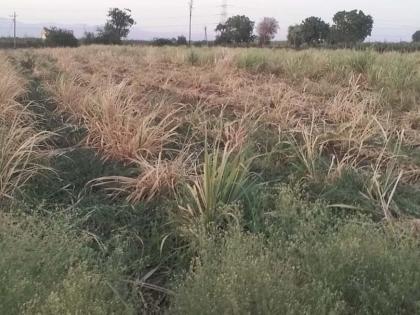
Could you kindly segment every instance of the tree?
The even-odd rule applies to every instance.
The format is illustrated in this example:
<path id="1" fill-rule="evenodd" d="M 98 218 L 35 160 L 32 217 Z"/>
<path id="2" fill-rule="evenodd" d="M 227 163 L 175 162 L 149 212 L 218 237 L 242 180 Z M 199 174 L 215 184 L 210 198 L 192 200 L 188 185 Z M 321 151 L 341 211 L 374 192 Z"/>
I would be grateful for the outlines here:
<path id="1" fill-rule="evenodd" d="M 298 48 L 303 44 L 304 40 L 303 36 L 302 25 L 300 24 L 295 25 L 289 26 L 288 30 L 288 34 L 287 39 L 289 44 L 294 47 L 297 48 Z"/>
<path id="2" fill-rule="evenodd" d="M 333 18 L 334 23 L 331 29 L 331 33 L 330 40 L 333 43 L 339 43 L 354 44 L 358 42 L 363 42 L 369 35 L 370 37 L 373 27 L 373 18 L 369 15 L 365 15 L 363 11 L 354 10 L 350 11 L 341 11 L 336 13 Z"/>
<path id="3" fill-rule="evenodd" d="M 82 39 L 82 43 L 85 45 L 89 45 L 93 44 L 97 42 L 97 38 L 94 32 L 87 32 L 87 30 L 84 34 L 84 37 Z"/>
<path id="4" fill-rule="evenodd" d="M 420 42 L 420 30 L 416 32 L 415 32 L 412 37 L 413 42 Z"/>
<path id="5" fill-rule="evenodd" d="M 178 36 L 176 42 L 177 45 L 186 45 L 188 44 L 187 40 L 185 36 L 181 35 L 182 36 Z"/>
<path id="6" fill-rule="evenodd" d="M 49 28 L 44 28 L 45 40 L 45 42 L 46 46 L 53 47 L 77 47 L 79 43 L 76 37 L 74 36 L 73 31 L 64 29 L 61 29 L 56 27 L 53 27 Z"/>
<path id="7" fill-rule="evenodd" d="M 152 42 L 153 45 L 156 46 L 172 46 L 176 44 L 177 40 L 178 39 L 172 38 L 154 38 Z"/>
<path id="8" fill-rule="evenodd" d="M 98 35 L 97 33 L 96 40 L 95 38 L 96 43 L 109 45 L 116 44 L 121 44 L 122 41 L 120 35 L 119 37 L 118 33 L 111 29 L 105 26 L 104 28 L 98 28 L 97 31 Z"/>
<path id="9" fill-rule="evenodd" d="M 238 43 L 236 44 L 245 43 L 251 43 L 254 39 L 253 31 L 255 22 L 252 21 L 247 17 L 243 15 L 238 15 L 229 18 L 224 24 L 220 23 L 216 28 L 215 31 L 219 33 L 216 38 L 216 43 Z"/>
<path id="10" fill-rule="evenodd" d="M 122 39 L 127 37 L 130 31 L 130 29 L 135 23 L 134 19 L 132 18 L 130 9 L 125 9 L 111 8 L 108 12 L 108 19 L 103 29 L 98 29 L 98 41 L 99 41 L 105 44 L 120 44 Z"/>
<path id="11" fill-rule="evenodd" d="M 280 28 L 278 22 L 275 18 L 265 17 L 264 17 L 262 21 L 258 24 L 257 28 L 257 32 L 259 39 L 260 45 L 265 45 L 270 43 L 270 42 L 275 36 Z"/>
<path id="12" fill-rule="evenodd" d="M 304 42 L 310 45 L 317 45 L 325 42 L 329 35 L 330 29 L 329 25 L 320 18 L 316 17 L 309 17 L 303 21 L 301 27 L 302 37 Z"/>

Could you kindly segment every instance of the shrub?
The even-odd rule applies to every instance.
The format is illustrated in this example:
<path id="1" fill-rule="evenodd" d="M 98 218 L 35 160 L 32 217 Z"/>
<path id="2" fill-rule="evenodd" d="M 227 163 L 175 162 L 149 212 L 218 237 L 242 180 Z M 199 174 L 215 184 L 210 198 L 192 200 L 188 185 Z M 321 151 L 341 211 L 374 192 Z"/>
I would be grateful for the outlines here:
<path id="1" fill-rule="evenodd" d="M 44 41 L 40 38 L 36 38 L 27 37 L 23 38 L 16 38 L 16 48 L 40 48 L 44 46 Z M 0 37 L 0 48 L 5 49 L 9 48 L 13 48 L 15 43 L 13 38 L 11 37 Z"/>
<path id="2" fill-rule="evenodd" d="M 111 45 L 118 45 L 122 43 L 121 39 L 117 33 L 110 30 L 98 29 L 97 33 L 91 32 L 85 32 L 84 36 L 81 40 L 84 45 L 98 44 Z"/>
<path id="3" fill-rule="evenodd" d="M 86 246 L 88 237 L 79 237 L 70 230 L 70 226 L 63 222 L 48 220 L 25 216 L 11 216 L 2 214 L 0 218 L 0 283 L 0 294 L 2 298 L 0 305 L 0 313 L 4 314 L 41 313 L 45 314 L 62 313 L 102 314 L 109 313 L 124 313 L 129 311 L 123 304 L 108 285 L 104 276 L 90 268 L 93 266 L 100 270 L 93 262 L 92 252 Z"/>
<path id="4" fill-rule="evenodd" d="M 173 38 L 172 39 L 164 38 L 154 38 L 152 42 L 152 45 L 157 46 L 171 46 L 175 44 L 177 40 Z"/>
<path id="5" fill-rule="evenodd" d="M 185 283 L 181 286 L 175 299 L 172 311 L 176 314 L 301 314 L 305 313 L 314 314 L 323 314 L 329 311 L 340 311 L 341 304 L 335 305 L 335 299 L 334 292 L 327 292 L 322 283 L 314 285 L 303 285 L 302 289 L 299 288 L 298 280 L 292 270 L 292 266 L 288 266 L 281 261 L 277 253 L 273 252 L 264 245 L 264 241 L 261 237 L 243 234 L 236 232 L 220 245 L 209 246 L 196 268 L 196 272 L 189 275 Z"/>
<path id="6" fill-rule="evenodd" d="M 45 36 L 45 42 L 46 46 L 51 47 L 76 47 L 80 44 L 79 43 L 76 37 L 74 36 L 73 31 L 54 27 L 50 27 L 52 28 L 44 28 Z"/>
<path id="7" fill-rule="evenodd" d="M 268 214 L 267 225 L 269 237 L 247 234 L 236 229 L 228 233 L 223 237 L 208 237 L 197 261 L 183 283 L 179 285 L 172 309 L 174 314 L 370 314 L 413 314 L 419 312 L 420 270 L 417 264 L 420 254 L 417 248 L 418 242 L 403 232 L 382 227 L 374 224 L 365 219 L 361 220 L 340 219 L 331 211 L 319 204 L 312 204 L 302 201 L 290 189 L 283 189 L 277 200 L 273 200 L 277 208 Z"/>
<path id="8" fill-rule="evenodd" d="M 118 45 L 122 43 L 122 41 L 118 33 L 116 32 L 112 29 L 100 29 L 95 39 L 94 39 L 96 43 L 100 44 L 111 45 Z"/>
<path id="9" fill-rule="evenodd" d="M 418 31 L 416 31 L 412 36 L 412 38 L 413 42 L 420 42 L 420 30 Z"/>
<path id="10" fill-rule="evenodd" d="M 182 36 L 178 36 L 176 42 L 177 45 L 186 45 L 188 44 L 187 40 L 185 36 L 181 35 Z"/>
<path id="11" fill-rule="evenodd" d="M 93 32 L 86 32 L 85 31 L 84 36 L 82 39 L 82 43 L 85 45 L 89 45 L 93 44 L 98 43 L 98 40 L 95 33 Z"/>

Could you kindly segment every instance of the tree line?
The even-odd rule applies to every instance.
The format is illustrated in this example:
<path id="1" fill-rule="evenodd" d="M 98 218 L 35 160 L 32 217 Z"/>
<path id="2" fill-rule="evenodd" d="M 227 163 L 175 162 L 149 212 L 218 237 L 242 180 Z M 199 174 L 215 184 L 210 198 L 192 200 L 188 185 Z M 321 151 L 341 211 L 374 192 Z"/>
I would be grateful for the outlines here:
<path id="1" fill-rule="evenodd" d="M 332 26 L 316 16 L 308 17 L 299 24 L 289 26 L 287 39 L 289 46 L 296 48 L 304 46 L 313 47 L 327 45 L 341 47 L 353 47 L 364 42 L 367 37 L 371 35 L 374 23 L 373 17 L 360 10 L 353 10 L 349 11 L 339 11 L 332 18 Z M 257 43 L 261 46 L 266 46 L 274 39 L 280 29 L 278 21 L 272 17 L 264 17 L 255 27 L 255 21 L 244 15 L 236 15 L 229 18 L 223 23 L 219 23 L 215 29 L 217 35 L 214 44 L 219 45 L 248 45 Z M 136 24 L 129 9 L 110 8 L 105 25 L 97 29 L 96 33 L 92 32 L 87 32 L 82 40 L 82 44 L 120 44 L 128 35 L 132 26 Z M 45 45 L 50 46 L 78 46 L 79 42 L 70 30 L 66 30 L 52 27 L 54 28 L 45 28 Z M 173 39 L 159 38 L 154 39 L 152 43 L 157 46 L 172 45 L 186 45 L 187 41 L 184 35 Z M 413 42 L 420 42 L 420 29 L 412 37 Z"/>
<path id="2" fill-rule="evenodd" d="M 336 13 L 333 18 L 333 25 L 330 25 L 318 17 L 310 17 L 306 19 L 300 24 L 289 27 L 288 38 L 288 42 L 295 47 L 299 47 L 303 44 L 314 46 L 326 43 L 331 44 L 342 44 L 353 45 L 364 41 L 372 32 L 374 20 L 371 15 L 366 15 L 363 11 L 353 10 L 351 11 L 341 11 Z"/>
<path id="3" fill-rule="evenodd" d="M 333 24 L 331 26 L 320 18 L 314 16 L 306 18 L 302 23 L 288 27 L 288 40 L 289 44 L 295 47 L 299 47 L 304 44 L 311 46 L 317 46 L 324 43 L 337 44 L 341 43 L 352 44 L 362 42 L 371 34 L 373 27 L 373 20 L 372 16 L 364 14 L 364 12 L 359 10 L 341 11 L 336 13 L 333 18 Z M 224 44 L 234 43 L 238 44 L 245 43 L 250 43 L 254 41 L 258 38 L 260 45 L 266 45 L 274 38 L 279 29 L 278 22 L 273 18 L 265 18 L 257 25 L 257 37 L 253 33 L 255 23 L 245 16 L 235 16 L 230 18 L 224 23 L 218 25 L 216 29 L 217 35 L 216 42 Z"/>
<path id="4" fill-rule="evenodd" d="M 117 45 L 122 44 L 122 40 L 127 37 L 132 26 L 136 23 L 131 14 L 131 9 L 110 8 L 108 12 L 106 22 L 103 27 L 99 27 L 96 32 L 85 32 L 84 38 L 82 38 L 82 44 L 109 44 Z M 73 31 L 54 27 L 44 29 L 45 42 L 46 46 L 55 47 L 61 46 L 74 47 L 79 46 L 79 40 L 74 36 Z"/>

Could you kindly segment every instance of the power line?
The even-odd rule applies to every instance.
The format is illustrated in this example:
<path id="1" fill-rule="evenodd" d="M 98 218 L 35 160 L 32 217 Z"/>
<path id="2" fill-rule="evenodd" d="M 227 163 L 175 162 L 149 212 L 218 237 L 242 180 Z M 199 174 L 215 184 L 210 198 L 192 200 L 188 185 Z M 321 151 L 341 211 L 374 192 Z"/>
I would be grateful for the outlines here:
<path id="1" fill-rule="evenodd" d="M 147 29 L 164 28 L 183 27 L 185 27 L 185 24 L 173 24 L 171 25 L 145 25 L 140 27 L 140 29 Z M 202 27 L 208 25 L 216 26 L 220 23 L 213 22 L 215 23 L 200 23 L 196 24 L 192 23 L 192 26 Z"/>
<path id="2" fill-rule="evenodd" d="M 140 23 L 141 21 L 154 20 L 152 21 L 159 20 L 178 20 L 182 18 L 184 16 L 169 16 L 167 17 L 141 17 L 140 19 Z M 221 15 L 219 14 L 208 14 L 206 15 L 194 15 L 194 18 L 200 18 L 217 17 Z"/>

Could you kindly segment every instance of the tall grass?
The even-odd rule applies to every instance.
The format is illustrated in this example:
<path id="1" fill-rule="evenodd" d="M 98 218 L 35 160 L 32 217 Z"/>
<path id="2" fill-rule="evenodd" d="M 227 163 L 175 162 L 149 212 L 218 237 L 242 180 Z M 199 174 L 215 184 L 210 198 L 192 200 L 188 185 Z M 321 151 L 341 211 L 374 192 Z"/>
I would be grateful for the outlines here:
<path id="1" fill-rule="evenodd" d="M 15 243 L 19 255 L 3 261 L 5 266 L 13 266 L 13 260 L 23 262 L 16 270 L 25 276 L 5 274 L 6 285 L 20 294 L 19 286 L 29 291 L 33 288 L 25 279 L 38 283 L 25 271 L 27 264 L 36 276 L 51 277 L 37 296 L 20 299 L 8 293 L 9 305 L 30 301 L 24 306 L 35 312 L 65 312 L 72 307 L 88 314 L 92 305 L 101 313 L 121 311 L 120 303 L 113 299 L 113 293 L 136 304 L 136 313 L 146 304 L 146 313 L 164 312 L 168 302 L 177 313 L 369 313 L 372 309 L 392 313 L 416 313 L 418 306 L 418 246 L 411 216 L 419 216 L 420 200 L 415 179 L 420 173 L 418 153 L 418 65 L 419 55 L 380 54 L 370 52 L 308 50 L 299 52 L 285 50 L 205 48 L 201 49 L 91 46 L 73 50 L 57 49 L 29 52 L 43 57 L 29 59 L 32 77 L 44 81 L 57 107 L 55 112 L 41 113 L 58 119 L 53 122 L 77 124 L 89 149 L 75 147 L 71 154 L 55 161 L 64 183 L 82 192 L 75 198 L 68 188 L 69 198 L 58 197 L 42 185 L 48 195 L 48 208 L 57 208 L 56 203 L 67 202 L 73 216 L 62 235 L 38 225 L 35 232 L 13 236 L 5 247 L 8 254 Z M 8 115 L 0 116 L 0 199 L 12 198 L 36 174 L 45 169 L 42 165 L 48 134 L 36 132 L 16 102 L 25 98 L 24 90 L 7 95 Z M 42 254 L 53 262 L 43 273 L 36 273 Z M 70 245 L 63 256 L 50 254 L 67 241 Z M 181 282 L 173 299 L 165 299 L 162 294 L 174 295 L 168 288 L 177 288 L 174 278 Z M 78 268 L 79 250 L 88 268 Z M 86 298 L 99 292 L 95 301 L 102 304 L 90 304 Z M 54 272 L 56 261 L 64 265 L 64 272 Z M 30 86 L 30 97 L 36 93 L 37 82 Z M 409 128 L 410 139 L 403 137 L 402 128 Z M 26 254 L 31 246 L 35 249 L 30 260 Z M 102 201 L 104 191 L 114 198 Z M 106 298 L 117 307 L 106 307 Z M 104 282 L 116 276 L 118 280 L 109 284 Z M 257 176 L 262 180 L 267 185 L 257 185 Z M 86 235 L 86 247 L 79 236 Z M 84 189 L 86 182 L 95 189 Z M 43 210 L 43 220 L 50 216 Z"/>
<path id="2" fill-rule="evenodd" d="M 28 109 L 18 102 L 25 95 L 27 82 L 16 71 L 8 61 L 5 56 L 0 55 L 0 200 L 13 199 L 15 192 L 21 189 L 33 176 L 46 169 L 42 162 L 46 148 L 45 143 L 50 134 L 46 132 L 38 132 L 31 126 L 34 118 Z"/>
<path id="3" fill-rule="evenodd" d="M 180 185 L 186 182 L 191 175 L 191 156 L 187 156 L 186 152 L 182 152 L 173 160 L 163 160 L 161 153 L 156 160 L 149 161 L 144 159 L 133 161 L 139 173 L 137 176 L 130 177 L 124 176 L 111 176 L 98 178 L 90 182 L 90 185 L 98 187 L 104 187 L 107 192 L 115 198 L 121 196 L 126 197 L 127 202 L 134 204 L 142 202 L 149 202 L 157 197 L 166 196 L 173 197 L 178 191 Z"/>
<path id="4" fill-rule="evenodd" d="M 320 178 L 319 169 L 319 164 L 321 160 L 323 154 L 324 144 L 320 135 L 316 131 L 315 118 L 315 114 L 313 114 L 311 125 L 308 127 L 302 124 L 299 125 L 298 130 L 298 136 L 302 138 L 299 140 L 293 133 L 290 137 L 290 141 L 292 148 L 301 164 L 304 168 L 306 173 L 312 180 L 316 180 Z"/>
<path id="5" fill-rule="evenodd" d="M 16 117 L 9 125 L 0 124 L 0 199 L 6 198 L 11 199 L 16 191 L 22 188 L 26 182 L 41 171 L 48 169 L 43 163 L 42 160 L 47 152 L 45 144 L 47 139 L 51 136 L 49 132 L 36 132 L 30 127 L 25 127 L 20 124 L 20 118 Z"/>
<path id="6" fill-rule="evenodd" d="M 198 223 L 203 223 L 205 227 L 209 223 L 220 221 L 225 214 L 222 209 L 224 205 L 231 205 L 238 202 L 244 201 L 249 195 L 255 183 L 250 172 L 250 167 L 252 159 L 247 157 L 244 149 L 236 152 L 235 147 L 228 146 L 222 147 L 220 143 L 220 139 L 216 139 L 211 149 L 206 147 L 204 153 L 204 160 L 201 166 L 201 170 L 198 170 L 196 177 L 191 183 L 187 185 L 185 195 L 182 196 L 180 203 L 180 210 L 179 214 L 184 226 L 193 227 Z"/>
<path id="7" fill-rule="evenodd" d="M 401 147 L 403 142 L 404 134 L 402 131 L 397 137 L 395 144 L 391 145 L 392 137 L 386 137 L 384 147 L 378 156 L 374 165 L 372 165 L 372 175 L 370 180 L 367 184 L 365 197 L 374 202 L 378 209 L 386 220 L 392 220 L 393 218 L 402 214 L 394 199 L 399 184 L 404 174 L 404 172 L 398 163 L 398 159 L 401 153 Z M 391 154 L 387 154 L 388 152 L 389 146 L 393 146 Z"/>
<path id="8" fill-rule="evenodd" d="M 12 120 L 19 115 L 23 119 L 29 119 L 30 114 L 26 110 L 23 105 L 19 103 L 19 99 L 23 98 L 27 91 L 27 82 L 13 67 L 6 56 L 0 53 L 0 118 L 4 121 Z"/>
<path id="9" fill-rule="evenodd" d="M 137 97 L 133 92 L 127 81 L 116 84 L 112 82 L 102 82 L 102 85 L 94 86 L 87 86 L 78 82 L 78 78 L 62 76 L 48 89 L 54 94 L 59 109 L 70 116 L 76 123 L 82 123 L 87 130 L 86 144 L 102 152 L 105 159 L 122 160 L 128 162 L 132 160 L 140 160 L 144 157 L 157 156 L 162 150 L 164 146 L 174 141 L 179 124 L 175 118 L 178 108 L 167 109 L 165 103 L 157 104 L 149 104 L 146 99 Z"/>
<path id="10" fill-rule="evenodd" d="M 400 105 L 405 104 L 408 110 L 415 103 L 420 91 L 417 84 L 419 79 L 418 54 L 378 53 L 372 51 L 326 50 L 308 50 L 300 52 L 285 50 L 204 48 L 191 51 L 180 48 L 129 47 L 109 49 L 105 52 L 98 47 L 84 47 L 75 52 L 60 50 L 52 51 L 67 78 L 58 81 L 58 103 L 63 105 L 63 110 L 80 119 L 87 130 L 87 143 L 99 151 L 105 159 L 120 160 L 130 163 L 141 161 L 138 177 L 120 179 L 117 185 L 139 196 L 129 200 L 149 200 L 149 187 L 142 193 L 139 185 L 153 187 L 146 182 L 153 182 L 171 169 L 165 150 L 174 147 L 178 149 L 187 133 L 192 131 L 195 141 L 201 142 L 208 124 L 217 120 L 217 110 L 228 112 L 223 133 L 223 143 L 235 142 L 240 151 L 247 138 L 251 124 L 241 122 L 251 108 L 256 112 L 263 112 L 262 120 L 283 134 L 290 134 L 294 153 L 309 179 L 317 181 L 334 181 L 348 169 L 366 168 L 382 150 L 381 131 L 376 122 L 391 124 L 394 117 L 403 116 Z M 113 58 L 119 61 L 119 65 L 104 66 Z M 219 132 L 215 122 L 215 129 L 209 133 L 212 138 Z M 182 103 L 183 111 L 177 112 L 177 102 Z M 200 201 L 193 208 L 204 207 Z M 191 65 L 197 66 L 200 71 L 192 70 Z M 161 183 L 156 186 L 171 186 Z M 180 123 L 185 112 L 184 123 Z"/>
<path id="11" fill-rule="evenodd" d="M 98 90 L 93 98 L 90 99 L 85 110 L 85 119 L 88 132 L 87 143 L 92 146 L 104 152 L 104 156 L 108 158 L 129 160 L 130 159 L 140 159 L 143 157 L 159 155 L 165 145 L 171 143 L 176 135 L 178 124 L 175 119 L 176 109 L 167 110 L 164 104 L 157 105 L 149 108 L 141 104 L 137 104 L 134 100 L 133 95 L 125 94 L 124 84 Z"/>
<path id="12" fill-rule="evenodd" d="M 51 95 L 57 106 L 56 110 L 61 113 L 70 115 L 71 119 L 77 122 L 83 119 L 83 114 L 85 110 L 85 101 L 86 93 L 83 93 L 83 85 L 79 81 L 78 77 L 73 77 L 62 75 L 60 75 L 55 81 L 45 84 L 45 88 Z"/>
<path id="13" fill-rule="evenodd" d="M 418 59 L 419 54 L 413 54 L 389 53 L 381 54 L 371 51 L 362 52 L 345 50 L 329 51 L 310 50 L 301 52 L 283 50 L 278 51 L 255 49 L 248 50 L 238 50 L 231 52 L 233 64 L 240 68 L 246 69 L 258 73 L 273 73 L 290 81 L 297 83 L 304 79 L 317 81 L 324 79 L 333 84 L 346 85 L 352 75 L 362 75 L 366 79 L 365 84 L 370 88 L 383 95 L 383 102 L 390 105 L 407 106 L 415 105 L 420 93 L 419 83 L 420 77 L 420 72 Z"/>
<path id="14" fill-rule="evenodd" d="M 26 83 L 24 79 L 19 75 L 9 62 L 6 56 L 0 53 L 0 74 L 1 72 L 0 81 L 0 104 L 6 104 L 15 101 L 20 97 L 24 95 L 26 90 Z"/>

